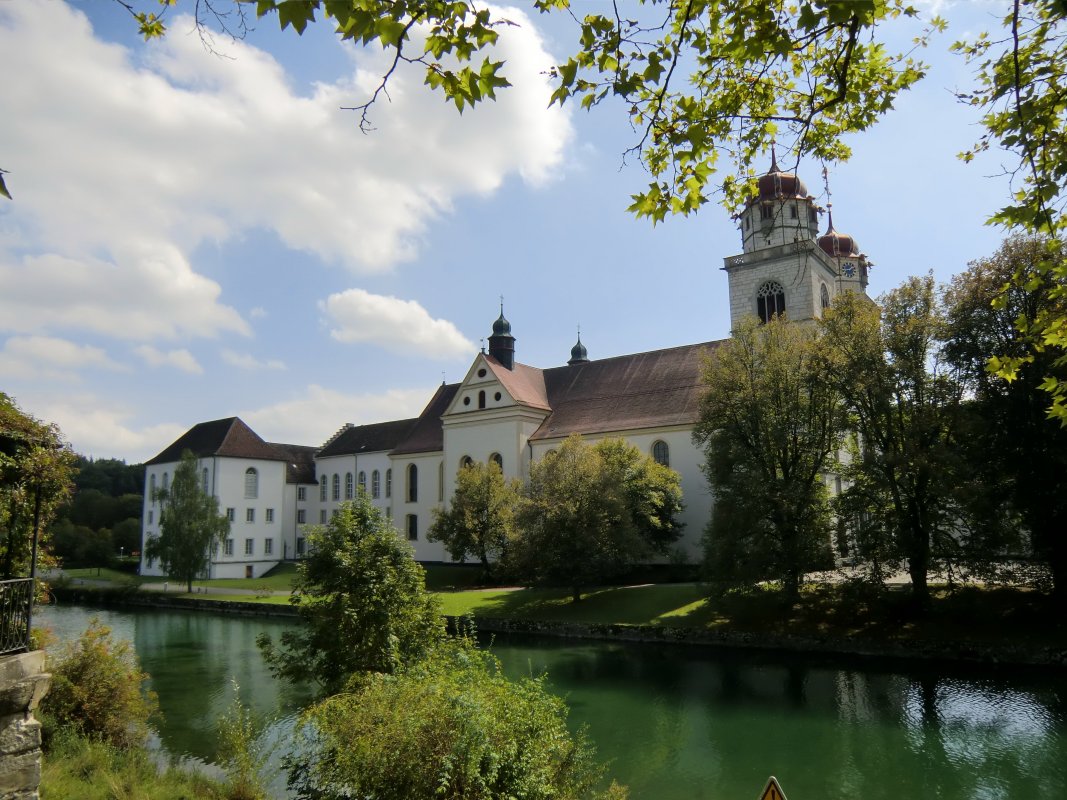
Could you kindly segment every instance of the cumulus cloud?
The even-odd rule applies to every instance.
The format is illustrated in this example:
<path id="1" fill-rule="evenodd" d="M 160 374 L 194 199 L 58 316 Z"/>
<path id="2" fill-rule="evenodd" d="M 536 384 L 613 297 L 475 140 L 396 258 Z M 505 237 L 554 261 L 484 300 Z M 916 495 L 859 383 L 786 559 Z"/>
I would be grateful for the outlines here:
<path id="1" fill-rule="evenodd" d="M 144 360 L 149 366 L 154 367 L 170 366 L 191 374 L 203 374 L 203 369 L 192 354 L 187 349 L 178 349 L 167 351 L 162 351 L 149 345 L 143 345 L 135 348 L 134 352 Z"/>
<path id="2" fill-rule="evenodd" d="M 327 316 L 332 337 L 342 343 L 363 342 L 375 344 L 398 354 L 412 354 L 440 359 L 450 359 L 471 355 L 476 348 L 472 342 L 464 337 L 452 323 L 446 320 L 432 318 L 418 302 L 373 294 L 361 289 L 350 289 L 330 296 L 319 304 Z"/>
<path id="3" fill-rule="evenodd" d="M 436 387 L 388 391 L 380 393 L 345 393 L 312 384 L 299 396 L 261 408 L 243 411 L 238 415 L 263 438 L 272 441 L 316 446 L 322 444 L 345 423 L 363 424 L 418 416 L 433 395 Z"/>
<path id="4" fill-rule="evenodd" d="M 221 353 L 221 357 L 225 363 L 238 368 L 251 371 L 256 370 L 286 370 L 285 364 L 279 360 L 274 359 L 260 360 L 249 354 L 245 353 L 239 353 L 225 348 Z"/>
<path id="5" fill-rule="evenodd" d="M 78 380 L 78 371 L 88 369 L 123 370 L 127 368 L 111 359 L 102 348 L 78 344 L 61 338 L 42 336 L 16 336 L 8 339 L 0 353 L 0 378 L 13 379 Z"/>

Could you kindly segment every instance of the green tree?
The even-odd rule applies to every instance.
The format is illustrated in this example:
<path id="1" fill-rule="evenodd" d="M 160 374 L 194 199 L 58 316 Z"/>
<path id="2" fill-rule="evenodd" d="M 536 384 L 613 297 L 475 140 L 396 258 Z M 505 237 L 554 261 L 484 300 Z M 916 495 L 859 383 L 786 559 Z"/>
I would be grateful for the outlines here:
<path id="1" fill-rule="evenodd" d="M 505 478 L 499 464 L 473 462 L 460 468 L 456 477 L 456 488 L 448 508 L 444 510 L 434 509 L 434 520 L 426 535 L 430 542 L 443 542 L 453 560 L 475 557 L 479 559 L 487 576 L 492 574 L 492 562 L 505 560 L 508 541 L 516 536 L 515 519 L 520 497 L 521 484 L 518 480 Z"/>
<path id="2" fill-rule="evenodd" d="M 576 800 L 590 795 L 603 770 L 594 760 L 595 752 L 582 731 L 572 735 L 566 724 L 566 703 L 546 691 L 543 679 L 525 678 L 513 681 L 505 677 L 496 658 L 462 639 L 438 648 L 431 657 L 391 674 L 373 674 L 354 692 L 331 696 L 306 712 L 303 729 L 306 741 L 290 761 L 290 786 L 299 798 L 325 799 L 363 797 L 390 800 L 438 797 L 472 800 L 507 798 Z M 626 794 L 616 788 L 612 796 L 621 800 Z"/>
<path id="3" fill-rule="evenodd" d="M 590 447 L 574 434 L 532 466 L 519 519 L 519 535 L 510 547 L 516 572 L 525 579 L 540 583 L 571 587 L 574 600 L 579 602 L 583 588 L 621 573 L 626 568 L 663 552 L 682 532 L 676 518 L 682 507 L 679 475 L 621 440 L 606 440 Z"/>
<path id="4" fill-rule="evenodd" d="M 787 599 L 796 599 L 804 572 L 827 565 L 832 528 L 824 476 L 834 466 L 845 422 L 841 395 L 824 373 L 825 363 L 817 356 L 821 343 L 816 329 L 776 318 L 764 326 L 754 316 L 741 321 L 729 340 L 710 356 L 704 370 L 705 391 L 694 439 L 705 451 L 705 469 L 715 497 L 715 509 L 705 540 L 709 573 L 716 578 L 747 583 L 773 577 L 782 581 Z"/>
<path id="5" fill-rule="evenodd" d="M 79 639 L 69 645 L 61 656 L 50 664 L 51 686 L 42 706 L 46 730 L 50 735 L 63 728 L 72 730 L 79 735 L 97 739 L 111 745 L 124 748 L 144 744 L 148 733 L 148 722 L 157 710 L 156 696 L 144 686 L 150 677 L 141 670 L 131 642 L 111 639 L 110 629 L 94 619 Z"/>
<path id="6" fill-rule="evenodd" d="M 186 582 L 188 592 L 192 592 L 192 581 L 209 566 L 212 548 L 221 543 L 231 528 L 227 517 L 219 513 L 218 499 L 204 492 L 198 477 L 197 457 L 187 450 L 183 455 L 168 489 L 160 490 L 157 495 L 161 505 L 160 520 L 160 536 L 151 538 L 146 544 L 145 553 L 148 558 L 160 560 L 162 570 L 170 576 Z"/>
<path id="7" fill-rule="evenodd" d="M 1045 249 L 1031 254 L 1008 279 L 1014 292 L 1033 292 L 1038 285 L 1050 302 L 1043 302 L 1034 314 L 1017 317 L 1018 333 L 1008 351 L 992 354 L 991 367 L 1009 380 L 1019 377 L 1024 365 L 1042 362 L 1050 369 L 1035 376 L 1033 368 L 1027 369 L 1026 379 L 1042 378 L 1041 386 L 1052 398 L 1051 414 L 1067 426 L 1067 380 L 1062 369 L 1067 365 L 1067 253 L 1058 241 L 1067 234 L 1064 209 L 1067 204 L 1067 106 L 1063 99 L 1067 76 L 1067 6 L 1060 0 L 1009 0 L 1002 24 L 1007 36 L 991 36 L 984 31 L 970 41 L 959 41 L 952 46 L 975 66 L 978 86 L 971 92 L 960 92 L 961 100 L 982 109 L 985 132 L 974 147 L 961 155 L 968 162 L 977 152 L 997 147 L 1016 159 L 1006 167 L 1013 178 L 1010 202 L 989 219 L 1011 231 L 1019 230 L 1044 237 Z M 1003 294 L 994 301 L 1005 308 L 1013 302 L 1011 294 Z"/>
<path id="8" fill-rule="evenodd" d="M 423 570 L 413 559 L 412 551 L 362 492 L 357 499 L 343 504 L 327 526 L 308 529 L 308 555 L 300 564 L 290 601 L 300 614 L 302 624 L 294 630 L 282 632 L 278 646 L 265 633 L 257 641 L 273 673 L 292 682 L 317 681 L 328 695 L 340 690 L 351 676 L 366 673 L 391 673 L 424 657 L 445 635 L 437 599 L 426 591 Z"/>
<path id="9" fill-rule="evenodd" d="M 993 256 L 972 262 L 967 271 L 955 277 L 945 296 L 948 332 L 944 355 L 961 373 L 974 399 L 968 404 L 977 422 L 963 444 L 979 475 L 981 511 L 986 519 L 997 520 L 1005 507 L 1015 513 L 1030 536 L 1032 551 L 1050 567 L 1054 592 L 1060 604 L 1067 605 L 1067 430 L 1046 413 L 1048 395 L 1039 387 L 1043 377 L 1067 378 L 1067 367 L 1051 347 L 1031 352 L 1023 331 L 1067 300 L 1066 296 L 1055 292 L 1039 266 L 1050 252 L 1062 252 L 1064 245 L 1036 237 L 1015 236 L 1005 241 Z M 1013 381 L 987 369 L 991 357 L 1024 358 Z"/>
<path id="10" fill-rule="evenodd" d="M 28 575 L 36 541 L 68 494 L 73 473 L 74 456 L 65 444 L 57 427 L 42 422 L 22 412 L 6 394 L 0 392 L 0 577 L 6 579 Z"/>
<path id="11" fill-rule="evenodd" d="M 931 274 L 922 278 L 909 278 L 903 285 L 879 298 L 880 308 L 858 294 L 847 293 L 837 298 L 822 320 L 826 375 L 832 376 L 850 412 L 862 444 L 856 460 L 842 471 L 867 493 L 876 492 L 884 497 L 879 506 L 892 511 L 886 527 L 892 534 L 896 551 L 906 559 L 916 606 L 924 609 L 929 603 L 928 573 L 935 557 L 951 558 L 964 531 L 955 482 L 958 469 L 956 438 L 962 387 L 941 356 L 946 326 Z"/>

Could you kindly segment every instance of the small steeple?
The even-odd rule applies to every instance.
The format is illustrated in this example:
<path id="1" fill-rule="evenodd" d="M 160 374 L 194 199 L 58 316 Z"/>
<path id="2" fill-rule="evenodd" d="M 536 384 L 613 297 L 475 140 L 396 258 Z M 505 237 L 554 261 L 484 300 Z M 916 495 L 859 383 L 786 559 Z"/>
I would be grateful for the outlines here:
<path id="1" fill-rule="evenodd" d="M 489 348 L 489 354 L 502 365 L 511 371 L 514 367 L 514 349 L 515 339 L 511 334 L 511 325 L 504 316 L 503 307 L 503 296 L 500 300 L 500 315 L 492 325 L 493 334 L 488 338 Z"/>
<path id="2" fill-rule="evenodd" d="M 571 349 L 571 357 L 567 364 L 572 365 L 589 362 L 586 348 L 582 343 L 580 337 L 580 328 L 579 326 L 577 342 Z"/>

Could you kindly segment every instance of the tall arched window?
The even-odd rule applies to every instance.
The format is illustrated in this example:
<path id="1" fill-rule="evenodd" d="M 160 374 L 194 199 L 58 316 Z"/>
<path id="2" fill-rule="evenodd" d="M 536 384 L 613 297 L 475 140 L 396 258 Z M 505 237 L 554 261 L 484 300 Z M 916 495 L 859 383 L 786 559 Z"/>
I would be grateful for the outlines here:
<path id="1" fill-rule="evenodd" d="M 821 288 L 821 308 L 824 310 L 830 307 L 830 299 L 828 289 L 826 285 L 822 283 Z"/>
<path id="2" fill-rule="evenodd" d="M 486 394 L 484 390 L 480 390 L 478 394 L 478 408 L 483 410 L 486 406 Z"/>
<path id="3" fill-rule="evenodd" d="M 386 470 L 385 487 L 385 498 L 391 498 L 392 490 L 392 469 L 390 468 Z"/>
<path id="4" fill-rule="evenodd" d="M 666 467 L 670 467 L 669 447 L 665 441 L 658 440 L 653 445 L 652 452 L 653 459 L 658 463 Z"/>
<path id="5" fill-rule="evenodd" d="M 776 281 L 766 281 L 759 289 L 757 293 L 757 313 L 762 323 L 768 323 L 775 315 L 785 315 L 785 296 L 783 287 Z"/>
<path id="6" fill-rule="evenodd" d="M 162 476 L 162 491 L 166 492 L 169 487 L 169 477 L 168 473 L 164 472 Z"/>
<path id="7" fill-rule="evenodd" d="M 418 498 L 418 472 L 416 464 L 410 464 L 407 469 L 407 502 L 417 502 Z"/>
<path id="8" fill-rule="evenodd" d="M 445 475 L 443 459 L 439 464 L 438 473 L 438 501 L 443 503 L 444 497 Z"/>
<path id="9" fill-rule="evenodd" d="M 366 493 L 366 475 L 365 471 L 359 471 L 358 476 L 357 483 L 359 488 L 362 493 Z"/>
<path id="10" fill-rule="evenodd" d="M 154 503 L 156 501 L 157 487 L 156 475 L 152 474 L 149 479 L 149 483 L 150 487 L 149 493 L 150 501 Z"/>
<path id="11" fill-rule="evenodd" d="M 353 476 L 351 472 L 345 474 L 345 500 L 351 500 L 354 496 L 354 489 Z"/>
<path id="12" fill-rule="evenodd" d="M 381 488 L 381 478 L 380 471 L 376 469 L 372 472 L 371 481 L 371 492 L 372 498 L 376 499 L 380 498 Z"/>
<path id="13" fill-rule="evenodd" d="M 320 482 L 320 501 L 324 503 L 327 499 L 328 487 L 328 482 L 327 477 L 323 475 Z"/>
<path id="14" fill-rule="evenodd" d="M 468 467 L 473 465 L 473 459 L 468 455 L 466 455 L 461 458 L 460 464 L 460 468 Z"/>
<path id="15" fill-rule="evenodd" d="M 202 489 L 205 494 L 209 494 L 209 472 L 207 468 L 202 468 Z"/>
<path id="16" fill-rule="evenodd" d="M 332 501 L 340 501 L 340 475 L 335 473 L 332 477 Z"/>
<path id="17" fill-rule="evenodd" d="M 258 473 L 255 468 L 249 467 L 245 473 L 245 498 L 258 498 Z"/>
<path id="18" fill-rule="evenodd" d="M 503 461 L 502 456 L 498 453 L 492 453 L 489 458 L 490 462 L 495 463 L 503 472 Z"/>

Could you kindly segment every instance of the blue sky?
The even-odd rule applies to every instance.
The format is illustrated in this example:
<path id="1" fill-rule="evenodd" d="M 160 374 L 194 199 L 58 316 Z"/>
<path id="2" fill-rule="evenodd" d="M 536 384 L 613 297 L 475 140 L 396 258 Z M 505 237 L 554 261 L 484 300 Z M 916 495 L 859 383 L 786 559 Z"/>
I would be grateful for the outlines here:
<path id="1" fill-rule="evenodd" d="M 566 362 L 579 324 L 591 359 L 728 336 L 727 284 L 721 260 L 740 251 L 739 232 L 720 205 L 654 227 L 627 214 L 628 198 L 650 180 L 638 163 L 621 168 L 621 153 L 636 140 L 619 108 L 548 108 L 544 69 L 570 52 L 574 28 L 565 18 L 531 18 L 513 8 L 500 47 L 513 85 L 497 102 L 458 115 L 411 70 L 394 77 L 388 101 L 371 110 L 377 131 L 361 135 L 356 114 L 338 109 L 366 99 L 384 65 L 382 53 L 340 44 L 326 25 L 297 37 L 264 19 L 243 43 L 216 42 L 225 59 L 206 52 L 179 6 L 163 42 L 142 43 L 127 13 L 114 2 L 23 1 L 0 4 L 0 161 L 15 202 L 0 201 L 0 387 L 36 417 L 56 422 L 79 453 L 138 461 L 152 456 L 195 422 L 238 414 L 267 440 L 318 445 L 341 426 L 417 415 L 440 381 L 460 380 L 497 314 L 500 294 L 517 340 L 517 360 L 543 368 Z M 869 289 L 874 296 L 927 269 L 943 281 L 996 248 L 1002 233 L 982 222 L 1007 196 L 998 153 L 966 166 L 954 157 L 979 137 L 976 113 L 956 103 L 949 90 L 971 85 L 969 69 L 947 49 L 952 40 L 995 26 L 1003 2 L 919 3 L 947 18 L 951 28 L 924 53 L 931 74 L 875 128 L 852 138 L 853 159 L 830 168 L 835 227 L 852 234 L 875 264 Z M 820 164 L 802 164 L 799 173 L 824 205 Z M 905 44 L 919 27 L 905 23 L 891 34 Z M 600 4 L 577 0 L 579 14 Z"/>

